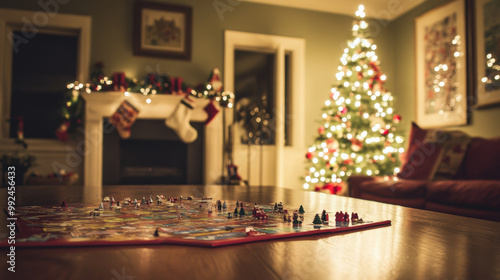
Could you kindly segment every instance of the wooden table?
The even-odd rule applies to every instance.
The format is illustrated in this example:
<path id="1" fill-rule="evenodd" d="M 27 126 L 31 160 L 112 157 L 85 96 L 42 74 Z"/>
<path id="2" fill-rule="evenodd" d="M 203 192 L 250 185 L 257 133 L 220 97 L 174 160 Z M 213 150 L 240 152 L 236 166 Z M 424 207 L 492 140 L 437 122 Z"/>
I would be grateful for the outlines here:
<path id="1" fill-rule="evenodd" d="M 102 193 L 87 194 L 78 186 L 65 187 L 32 186 L 16 188 L 16 205 L 60 204 L 63 199 L 69 203 L 84 202 L 103 195 L 117 198 L 132 197 L 141 197 L 149 194 L 209 196 L 215 199 L 236 200 L 264 203 L 283 201 L 285 207 L 303 205 L 306 211 L 356 211 L 365 219 L 391 219 L 393 225 L 349 233 L 329 234 L 261 242 L 217 248 L 206 248 L 170 245 L 154 246 L 141 246 L 16 249 L 16 273 L 7 272 L 7 252 L 3 249 L 0 257 L 1 279 L 171 279 L 382 279 L 500 279 L 500 223 L 456 216 L 319 193 L 267 187 L 217 186 L 106 186 Z M 2 239 L 6 236 L 6 216 L 2 215 L 0 235 Z M 1 189 L 0 198 L 2 209 L 6 203 L 6 189 Z"/>

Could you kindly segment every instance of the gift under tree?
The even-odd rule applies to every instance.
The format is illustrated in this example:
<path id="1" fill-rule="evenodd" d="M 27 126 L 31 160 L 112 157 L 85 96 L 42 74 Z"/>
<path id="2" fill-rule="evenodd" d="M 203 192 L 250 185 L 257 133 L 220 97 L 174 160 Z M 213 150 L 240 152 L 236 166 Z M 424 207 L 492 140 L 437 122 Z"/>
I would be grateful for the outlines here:
<path id="1" fill-rule="evenodd" d="M 375 53 L 376 47 L 368 37 L 368 23 L 364 20 L 365 14 L 362 4 L 356 13 L 357 18 L 354 22 L 352 30 L 354 38 L 348 42 L 340 61 L 336 76 L 338 83 L 331 89 L 330 96 L 322 110 L 322 123 L 318 130 L 318 135 L 306 155 L 308 166 L 304 185 L 304 189 L 327 190 L 331 193 L 335 194 L 342 190 L 344 183 L 350 175 L 393 175 L 399 171 L 400 161 L 400 153 L 404 152 L 402 147 L 403 139 L 396 126 L 402 118 L 393 110 L 393 98 L 390 92 L 386 91 L 384 84 L 386 77 L 381 71 L 378 58 Z"/>

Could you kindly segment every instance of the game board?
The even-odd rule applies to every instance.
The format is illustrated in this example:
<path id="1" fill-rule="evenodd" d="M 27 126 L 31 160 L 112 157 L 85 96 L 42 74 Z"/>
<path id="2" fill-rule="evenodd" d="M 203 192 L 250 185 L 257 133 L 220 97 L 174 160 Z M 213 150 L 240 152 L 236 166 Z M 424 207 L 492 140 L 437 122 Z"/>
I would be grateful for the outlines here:
<path id="1" fill-rule="evenodd" d="M 385 225 L 390 225 L 391 221 L 347 221 L 339 222 L 331 221 L 313 225 L 316 213 L 300 213 L 296 210 L 286 210 L 281 204 L 265 205 L 234 201 L 214 202 L 209 199 L 181 198 L 167 198 L 163 202 L 160 195 L 155 202 L 151 196 L 139 202 L 140 206 L 127 199 L 127 204 L 104 201 L 101 205 L 65 204 L 58 206 L 28 206 L 16 208 L 17 225 L 19 232 L 16 236 L 16 247 L 129 245 L 150 244 L 179 244 L 212 247 L 274 239 L 303 236 L 317 234 L 350 231 Z M 334 217 L 333 213 L 323 211 L 323 220 L 328 214 Z M 7 241 L 3 240 L 0 244 L 1 247 L 8 247 Z M 284 217 L 290 219 L 290 215 L 294 217 L 294 221 L 285 221 Z M 240 215 L 242 206 L 247 215 Z M 229 214 L 234 217 L 228 218 Z"/>

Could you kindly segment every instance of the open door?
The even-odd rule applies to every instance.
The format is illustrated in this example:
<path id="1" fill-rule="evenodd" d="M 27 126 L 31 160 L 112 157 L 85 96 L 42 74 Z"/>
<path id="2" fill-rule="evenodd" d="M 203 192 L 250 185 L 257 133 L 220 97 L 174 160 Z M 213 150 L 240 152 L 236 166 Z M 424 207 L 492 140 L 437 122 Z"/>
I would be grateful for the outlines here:
<path id="1" fill-rule="evenodd" d="M 234 124 L 231 128 L 233 140 L 232 159 L 239 167 L 240 175 L 251 185 L 270 185 L 283 187 L 298 184 L 298 176 L 286 176 L 287 173 L 298 174 L 303 171 L 302 161 L 293 160 L 298 154 L 302 154 L 306 150 L 303 146 L 303 93 L 304 39 L 231 31 L 225 31 L 225 89 L 235 93 L 235 105 L 233 115 Z"/>

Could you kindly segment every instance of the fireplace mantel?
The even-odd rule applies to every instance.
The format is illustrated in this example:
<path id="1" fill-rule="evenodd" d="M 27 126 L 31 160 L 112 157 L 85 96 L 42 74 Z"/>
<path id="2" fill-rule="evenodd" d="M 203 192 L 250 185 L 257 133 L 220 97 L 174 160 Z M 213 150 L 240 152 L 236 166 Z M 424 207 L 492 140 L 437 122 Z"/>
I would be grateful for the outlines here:
<path id="1" fill-rule="evenodd" d="M 184 96 L 159 94 L 155 95 L 144 95 L 135 93 L 111 92 L 84 94 L 80 95 L 85 99 L 85 150 L 84 173 L 84 185 L 86 190 L 90 193 L 99 193 L 102 188 L 103 133 L 105 133 L 103 125 L 103 118 L 111 116 L 116 110 L 122 101 L 126 99 L 139 110 L 138 118 L 145 119 L 165 119 L 170 116 L 181 100 Z M 209 184 L 216 183 L 221 176 L 222 156 L 222 117 L 218 113 L 217 116 L 205 127 L 204 152 L 205 165 L 204 176 L 204 180 L 205 184 Z M 191 115 L 190 121 L 205 121 L 207 117 L 207 113 L 202 109 L 209 103 L 209 99 L 203 99 L 193 98 L 195 102 L 195 106 Z"/>

